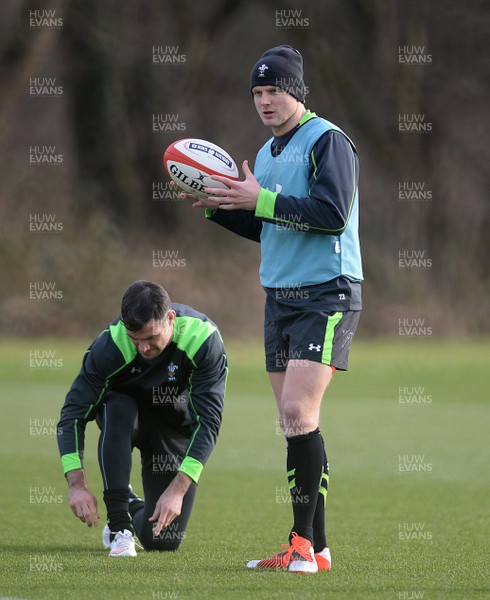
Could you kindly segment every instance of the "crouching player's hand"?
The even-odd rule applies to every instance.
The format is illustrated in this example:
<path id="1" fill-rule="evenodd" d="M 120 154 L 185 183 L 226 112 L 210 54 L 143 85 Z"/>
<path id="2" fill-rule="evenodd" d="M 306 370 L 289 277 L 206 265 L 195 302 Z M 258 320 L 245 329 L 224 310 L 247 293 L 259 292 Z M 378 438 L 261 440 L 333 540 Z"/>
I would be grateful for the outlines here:
<path id="1" fill-rule="evenodd" d="M 162 530 L 169 526 L 181 513 L 183 500 L 184 496 L 188 489 L 192 481 L 188 476 L 181 472 L 179 472 L 168 487 L 160 497 L 156 504 L 154 512 L 149 519 L 150 522 L 154 522 L 153 529 L 153 535 L 158 536 Z"/>
<path id="2" fill-rule="evenodd" d="M 71 509 L 76 516 L 90 527 L 94 526 L 98 526 L 99 517 L 97 507 L 97 502 L 96 498 L 88 488 L 85 476 L 83 469 L 76 469 L 78 470 L 69 471 L 66 475 L 69 487 L 68 496 L 68 501 Z"/>

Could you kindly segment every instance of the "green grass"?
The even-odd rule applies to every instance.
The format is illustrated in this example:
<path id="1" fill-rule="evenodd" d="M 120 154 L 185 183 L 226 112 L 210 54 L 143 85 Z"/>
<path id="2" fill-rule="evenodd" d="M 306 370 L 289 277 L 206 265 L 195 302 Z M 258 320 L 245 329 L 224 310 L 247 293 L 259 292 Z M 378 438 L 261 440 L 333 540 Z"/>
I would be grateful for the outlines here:
<path id="1" fill-rule="evenodd" d="M 66 487 L 58 458 L 56 441 L 49 428 L 56 423 L 64 396 L 77 372 L 86 343 L 44 339 L 28 341 L 4 341 L 0 346 L 2 421 L 0 425 L 0 470 L 2 477 L 0 596 L 35 599 L 170 599 L 203 598 L 234 599 L 303 598 L 362 599 L 457 598 L 461 600 L 490 597 L 488 585 L 489 459 L 488 359 L 490 343 L 481 341 L 453 342 L 429 340 L 354 342 L 349 373 L 337 373 L 326 395 L 322 413 L 322 426 L 331 466 L 327 519 L 334 566 L 331 572 L 300 577 L 282 572 L 249 572 L 244 565 L 248 559 L 261 558 L 281 548 L 290 526 L 290 506 L 287 502 L 284 441 L 277 430 L 275 407 L 265 373 L 260 342 L 228 343 L 230 370 L 224 421 L 219 443 L 203 474 L 186 538 L 177 554 L 139 553 L 137 559 L 109 559 L 100 542 L 101 529 L 88 529 L 73 517 L 66 502 Z M 101 483 L 96 460 L 97 427 L 93 424 L 88 427 L 86 464 L 89 480 L 103 514 Z M 32 368 L 29 363 L 30 352 L 55 350 L 61 368 Z M 398 397 L 402 387 L 419 388 L 420 404 L 403 404 Z M 422 472 L 400 472 L 400 462 L 415 455 L 423 466 Z M 141 493 L 136 455 L 133 485 Z M 44 491 L 48 498 L 36 503 L 37 492 Z M 404 529 L 418 530 L 410 541 Z"/>

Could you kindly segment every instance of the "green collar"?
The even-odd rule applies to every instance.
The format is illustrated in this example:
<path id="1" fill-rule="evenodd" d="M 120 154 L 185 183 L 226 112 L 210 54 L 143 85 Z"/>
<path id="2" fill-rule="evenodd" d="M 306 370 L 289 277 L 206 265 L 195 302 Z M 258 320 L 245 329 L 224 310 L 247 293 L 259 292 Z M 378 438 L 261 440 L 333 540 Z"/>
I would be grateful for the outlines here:
<path id="1" fill-rule="evenodd" d="M 316 113 L 313 112 L 309 110 L 308 109 L 301 119 L 298 125 L 301 126 L 309 120 L 315 117 L 317 117 Z"/>

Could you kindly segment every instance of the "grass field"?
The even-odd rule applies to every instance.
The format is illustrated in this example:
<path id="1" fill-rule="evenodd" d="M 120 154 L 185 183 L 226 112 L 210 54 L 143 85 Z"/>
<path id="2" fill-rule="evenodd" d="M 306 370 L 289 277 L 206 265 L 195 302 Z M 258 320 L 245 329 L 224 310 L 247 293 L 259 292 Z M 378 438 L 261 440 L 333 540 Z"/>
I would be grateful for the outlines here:
<path id="1" fill-rule="evenodd" d="M 0 597 L 39 599 L 226 599 L 311 598 L 392 600 L 455 598 L 463 600 L 488 597 L 489 451 L 488 362 L 490 342 L 450 342 L 427 339 L 354 343 L 349 373 L 337 373 L 323 403 L 322 425 L 331 467 L 327 519 L 334 566 L 330 572 L 304 577 L 280 572 L 255 572 L 246 570 L 245 561 L 278 551 L 290 528 L 290 507 L 287 496 L 284 443 L 277 426 L 275 409 L 264 370 L 260 343 L 228 343 L 230 368 L 225 417 L 219 443 L 203 474 L 187 536 L 177 554 L 139 553 L 136 559 L 109 559 L 100 542 L 101 528 L 89 530 L 74 518 L 66 502 L 66 486 L 59 461 L 54 430 L 65 393 L 77 372 L 86 343 L 54 340 L 5 341 L 0 345 L 1 419 L 0 428 L 1 522 Z M 86 466 L 90 484 L 103 515 L 101 484 L 96 458 L 97 427 L 93 424 L 88 426 Z M 138 469 L 134 468 L 133 485 L 141 494 Z"/>

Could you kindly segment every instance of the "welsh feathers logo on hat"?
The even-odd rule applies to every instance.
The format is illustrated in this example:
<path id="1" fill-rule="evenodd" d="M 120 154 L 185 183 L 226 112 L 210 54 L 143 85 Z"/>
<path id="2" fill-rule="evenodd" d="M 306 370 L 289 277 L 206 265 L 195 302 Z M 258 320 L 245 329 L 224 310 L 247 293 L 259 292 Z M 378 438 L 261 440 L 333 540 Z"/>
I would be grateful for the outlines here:
<path id="1" fill-rule="evenodd" d="M 269 67 L 265 64 L 263 64 L 257 68 L 259 72 L 258 77 L 265 77 L 265 72 Z"/>

